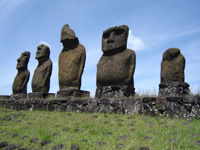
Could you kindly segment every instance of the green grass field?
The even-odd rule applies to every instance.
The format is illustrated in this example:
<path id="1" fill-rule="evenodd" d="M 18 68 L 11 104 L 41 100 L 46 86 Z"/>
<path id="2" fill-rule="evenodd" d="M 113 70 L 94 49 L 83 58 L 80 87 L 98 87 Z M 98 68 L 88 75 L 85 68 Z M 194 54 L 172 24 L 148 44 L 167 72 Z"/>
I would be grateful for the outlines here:
<path id="1" fill-rule="evenodd" d="M 18 147 L 30 150 L 39 149 L 50 150 L 55 149 L 56 145 L 63 144 L 59 146 L 67 150 L 73 149 L 90 150 L 112 150 L 116 149 L 129 150 L 145 149 L 158 150 L 166 150 L 191 149 L 193 150 L 200 149 L 200 120 L 194 120 L 190 121 L 178 119 L 160 118 L 135 114 L 131 115 L 117 114 L 87 113 L 58 112 L 38 111 L 17 111 L 8 109 L 0 108 L 0 145 L 5 141 L 9 144 L 14 144 Z M 41 143 L 46 141 L 46 145 Z"/>

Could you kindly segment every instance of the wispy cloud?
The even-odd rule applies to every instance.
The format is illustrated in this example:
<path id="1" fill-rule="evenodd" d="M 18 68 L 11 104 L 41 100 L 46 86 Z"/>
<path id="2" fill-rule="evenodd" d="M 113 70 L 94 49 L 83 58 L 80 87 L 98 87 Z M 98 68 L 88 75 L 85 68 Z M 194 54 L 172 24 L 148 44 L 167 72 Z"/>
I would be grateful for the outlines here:
<path id="1" fill-rule="evenodd" d="M 142 38 L 137 36 L 134 36 L 132 32 L 132 30 L 129 31 L 128 44 L 128 48 L 132 49 L 136 51 L 140 51 L 144 49 L 146 48 L 144 47 L 146 47 L 144 42 Z"/>
<path id="2" fill-rule="evenodd" d="M 196 26 L 191 26 L 193 27 L 188 27 L 176 29 L 172 29 L 169 31 L 165 31 L 156 35 L 151 36 L 152 38 L 147 41 L 148 48 L 151 47 L 153 47 L 159 45 L 163 42 L 166 42 L 172 40 L 178 39 L 195 34 L 200 32 L 200 27 Z"/>
<path id="3" fill-rule="evenodd" d="M 186 36 L 196 33 L 200 32 L 200 27 L 191 27 L 187 28 L 183 28 L 177 31 L 178 30 L 173 30 L 170 32 L 169 32 L 164 35 L 161 36 L 164 37 L 160 39 L 162 40 L 168 40 L 172 39 Z"/>
<path id="4" fill-rule="evenodd" d="M 25 0 L 19 0 L 11 1 L 7 0 L 4 0 L 0 1 L 0 15 L 1 13 L 0 17 L 0 21 L 1 20 L 5 18 L 11 13 L 17 9 L 24 1 L 25 3 Z"/>

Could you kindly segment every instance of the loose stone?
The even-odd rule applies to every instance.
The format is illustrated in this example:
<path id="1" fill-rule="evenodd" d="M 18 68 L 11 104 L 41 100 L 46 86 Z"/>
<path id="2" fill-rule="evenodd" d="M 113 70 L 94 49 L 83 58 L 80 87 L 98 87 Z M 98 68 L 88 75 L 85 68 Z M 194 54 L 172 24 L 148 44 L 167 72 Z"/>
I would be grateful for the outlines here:
<path id="1" fill-rule="evenodd" d="M 0 148 L 4 148 L 4 147 L 8 146 L 8 142 L 6 141 L 4 141 L 0 143 Z"/>
<path id="2" fill-rule="evenodd" d="M 62 144 L 57 144 L 59 145 L 54 145 L 52 148 L 52 150 L 57 150 L 65 148 L 64 147 L 64 145 Z"/>
<path id="3" fill-rule="evenodd" d="M 101 146 L 103 146 L 107 144 L 106 142 L 98 142 L 97 144 Z"/>
<path id="4" fill-rule="evenodd" d="M 12 150 L 17 149 L 17 146 L 14 144 L 9 144 L 6 149 L 7 150 Z"/>
<path id="5" fill-rule="evenodd" d="M 80 150 L 80 146 L 78 145 L 71 145 L 71 148 L 69 149 L 74 150 Z"/>
<path id="6" fill-rule="evenodd" d="M 41 144 L 42 146 L 46 146 L 44 145 L 51 143 L 51 140 L 44 140 L 46 141 L 42 141 Z"/>

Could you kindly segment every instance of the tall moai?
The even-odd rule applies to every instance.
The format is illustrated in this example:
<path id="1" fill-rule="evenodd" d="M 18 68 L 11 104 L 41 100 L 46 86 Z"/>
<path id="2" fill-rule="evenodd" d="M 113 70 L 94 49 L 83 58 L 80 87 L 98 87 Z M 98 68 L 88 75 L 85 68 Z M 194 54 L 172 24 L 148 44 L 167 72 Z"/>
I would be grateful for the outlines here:
<path id="1" fill-rule="evenodd" d="M 96 83 L 97 85 L 96 94 L 95 96 L 99 98 L 120 97 L 126 97 L 133 96 L 135 93 L 134 82 L 134 78 L 133 77 L 135 69 L 136 63 L 136 56 L 134 51 L 129 49 L 127 49 L 127 42 L 129 30 L 128 26 L 124 25 L 113 27 L 112 27 L 104 31 L 102 37 L 102 48 L 103 54 L 100 59 L 97 65 L 97 79 Z"/>
<path id="2" fill-rule="evenodd" d="M 30 73 L 28 69 L 27 68 L 30 56 L 30 52 L 26 51 L 21 54 L 21 55 L 17 60 L 17 64 L 16 68 L 18 71 L 18 72 L 15 78 L 13 83 L 12 88 L 13 95 L 18 94 L 27 94 L 27 84 L 29 80 Z"/>
<path id="3" fill-rule="evenodd" d="M 89 96 L 89 92 L 80 90 L 81 84 L 81 78 L 84 70 L 86 55 L 85 47 L 81 44 L 79 42 L 78 37 L 76 37 L 75 32 L 70 28 L 68 24 L 65 24 L 62 29 L 61 34 L 60 42 L 62 43 L 63 47 L 63 48 L 59 56 L 59 63 L 58 61 L 59 69 L 59 74 L 58 72 L 59 80 L 59 87 L 60 91 L 56 92 L 58 97 L 75 96 Z"/>
<path id="4" fill-rule="evenodd" d="M 52 62 L 49 57 L 50 55 L 50 51 L 49 47 L 43 44 L 40 44 L 37 48 L 35 60 L 36 58 L 38 61 L 38 65 L 34 72 L 34 74 L 32 80 L 32 90 L 33 94 L 35 92 L 43 93 L 47 94 L 49 92 L 50 86 L 50 79 L 52 72 Z"/>
<path id="5" fill-rule="evenodd" d="M 163 54 L 163 58 L 161 64 L 161 82 L 159 86 L 159 96 L 164 96 L 171 97 L 182 96 L 186 94 L 189 94 L 189 84 L 185 82 L 185 72 L 184 74 L 185 67 L 185 63 L 186 61 L 183 55 L 181 54 L 180 49 L 176 48 L 168 48 Z"/>

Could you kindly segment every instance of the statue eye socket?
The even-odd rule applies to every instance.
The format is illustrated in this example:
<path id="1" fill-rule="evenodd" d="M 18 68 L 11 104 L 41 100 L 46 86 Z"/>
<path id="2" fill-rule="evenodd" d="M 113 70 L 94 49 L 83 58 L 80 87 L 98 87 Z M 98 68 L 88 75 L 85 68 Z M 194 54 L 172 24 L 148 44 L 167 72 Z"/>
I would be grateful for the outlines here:
<path id="1" fill-rule="evenodd" d="M 110 34 L 110 32 L 107 32 L 103 34 L 103 38 L 109 38 Z"/>
<path id="2" fill-rule="evenodd" d="M 114 34 L 118 36 L 126 32 L 125 31 L 124 29 L 116 29 L 114 30 L 113 30 L 109 32 L 107 32 L 103 34 L 103 38 L 109 38 L 110 37 L 110 33 L 113 32 L 114 32 Z"/>
<path id="3" fill-rule="evenodd" d="M 25 53 L 23 53 L 22 56 L 29 56 Z"/>
<path id="4" fill-rule="evenodd" d="M 118 36 L 124 33 L 126 31 L 123 29 L 117 29 L 116 31 L 115 29 L 115 34 Z"/>

